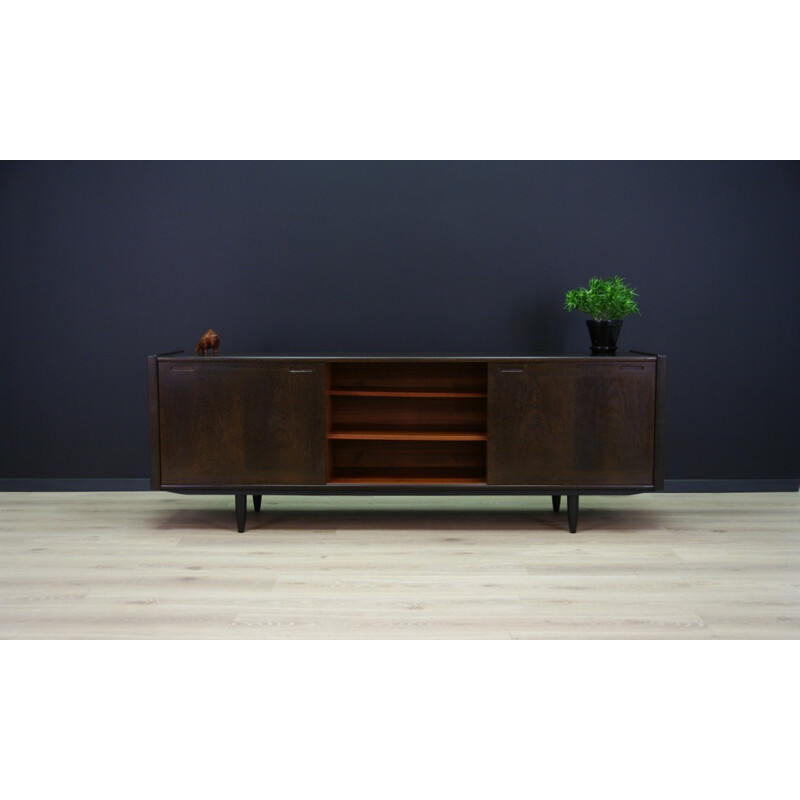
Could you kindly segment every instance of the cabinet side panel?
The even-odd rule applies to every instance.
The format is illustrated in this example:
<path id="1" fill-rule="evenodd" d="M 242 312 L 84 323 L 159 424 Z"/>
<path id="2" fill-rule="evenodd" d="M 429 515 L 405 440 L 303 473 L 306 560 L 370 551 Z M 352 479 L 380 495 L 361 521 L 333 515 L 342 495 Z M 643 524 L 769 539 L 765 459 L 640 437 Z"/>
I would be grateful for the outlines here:
<path id="1" fill-rule="evenodd" d="M 150 458 L 150 489 L 160 489 L 161 485 L 160 450 L 159 411 L 158 380 L 158 365 L 156 356 L 149 356 L 147 361 L 148 379 L 149 436 Z"/>
<path id="2" fill-rule="evenodd" d="M 664 489 L 665 430 L 666 404 L 667 358 L 660 354 L 657 359 L 656 374 L 655 419 L 654 454 L 654 488 L 659 491 Z"/>

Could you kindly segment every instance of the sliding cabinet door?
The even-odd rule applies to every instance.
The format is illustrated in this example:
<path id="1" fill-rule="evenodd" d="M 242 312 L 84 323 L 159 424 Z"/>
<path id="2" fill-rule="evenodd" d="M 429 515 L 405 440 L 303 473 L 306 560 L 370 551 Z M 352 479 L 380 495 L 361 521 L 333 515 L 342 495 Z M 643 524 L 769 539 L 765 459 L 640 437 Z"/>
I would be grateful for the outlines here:
<path id="1" fill-rule="evenodd" d="M 564 487 L 620 486 L 652 487 L 654 483 L 655 361 L 588 358 L 583 360 L 495 363 L 489 365 L 487 466 L 489 484 Z"/>
<path id="2" fill-rule="evenodd" d="M 325 482 L 325 375 L 323 363 L 312 364 L 253 361 L 216 361 L 210 358 L 160 361 L 158 375 L 161 481 L 162 486 L 196 485 L 215 486 L 301 484 L 321 484 Z"/>

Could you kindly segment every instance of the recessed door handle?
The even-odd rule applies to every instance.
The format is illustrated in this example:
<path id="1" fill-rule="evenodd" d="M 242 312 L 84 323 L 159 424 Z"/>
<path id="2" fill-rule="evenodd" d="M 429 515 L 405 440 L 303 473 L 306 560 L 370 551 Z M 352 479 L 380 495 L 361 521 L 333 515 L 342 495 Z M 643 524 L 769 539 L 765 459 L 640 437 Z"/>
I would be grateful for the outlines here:
<path id="1" fill-rule="evenodd" d="M 288 371 L 291 373 L 312 373 L 316 370 L 312 369 L 311 369 L 289 368 Z"/>
<path id="2" fill-rule="evenodd" d="M 505 369 L 500 369 L 500 372 L 505 373 L 520 373 L 524 371 L 522 368 L 503 368 Z"/>

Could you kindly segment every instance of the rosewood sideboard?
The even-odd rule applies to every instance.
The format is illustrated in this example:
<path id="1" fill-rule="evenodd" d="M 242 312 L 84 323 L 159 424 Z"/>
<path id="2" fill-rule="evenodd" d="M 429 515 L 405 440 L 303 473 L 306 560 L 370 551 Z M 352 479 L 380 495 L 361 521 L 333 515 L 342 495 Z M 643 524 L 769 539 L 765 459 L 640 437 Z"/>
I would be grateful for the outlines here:
<path id="1" fill-rule="evenodd" d="M 151 488 L 177 493 L 234 494 L 238 531 L 244 532 L 248 494 L 258 512 L 263 494 L 361 493 L 366 494 L 411 493 L 446 494 L 470 493 L 551 495 L 555 513 L 566 495 L 569 530 L 576 532 L 580 494 L 630 494 L 663 489 L 663 465 L 666 356 L 631 351 L 613 356 L 556 355 L 506 356 L 253 355 L 204 357 L 170 354 L 148 357 L 151 470 Z"/>

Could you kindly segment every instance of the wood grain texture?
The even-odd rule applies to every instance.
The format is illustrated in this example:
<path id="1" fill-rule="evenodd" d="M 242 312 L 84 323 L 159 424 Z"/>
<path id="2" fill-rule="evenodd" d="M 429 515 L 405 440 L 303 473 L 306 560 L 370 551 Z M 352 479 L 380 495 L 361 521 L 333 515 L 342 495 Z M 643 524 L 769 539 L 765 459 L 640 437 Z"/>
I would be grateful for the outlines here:
<path id="1" fill-rule="evenodd" d="M 655 389 L 655 363 L 612 361 L 586 359 L 582 363 L 502 363 L 489 365 L 487 475 L 489 484 L 508 485 L 653 485 L 654 463 Z"/>
<path id="2" fill-rule="evenodd" d="M 381 480 L 387 482 L 409 480 L 434 482 L 458 479 L 468 479 L 476 481 L 485 481 L 485 462 L 486 442 L 481 440 L 455 440 L 444 438 L 438 440 L 332 439 L 330 443 L 331 475 L 333 480 Z"/>
<path id="3" fill-rule="evenodd" d="M 437 441 L 486 441 L 486 434 L 472 433 L 410 430 L 406 431 L 369 430 L 359 429 L 346 432 L 333 432 L 328 434 L 328 439 L 359 440 L 406 440 Z"/>
<path id="4" fill-rule="evenodd" d="M 581 537 L 569 536 L 547 497 L 264 497 L 261 515 L 254 515 L 245 535 L 231 532 L 232 498 L 143 492 L 95 493 L 0 493 L 0 636 L 4 639 L 613 639 L 800 639 L 800 496 L 796 493 L 706 495 L 650 494 L 631 497 L 581 497 Z"/>
<path id="5" fill-rule="evenodd" d="M 205 359 L 184 362 L 170 361 L 159 364 L 161 485 L 215 484 L 222 486 L 277 483 L 320 484 L 325 483 L 325 365 L 303 365 L 237 362 Z"/>
<path id="6" fill-rule="evenodd" d="M 334 363 L 330 365 L 331 378 L 330 389 L 336 391 L 376 391 L 384 393 L 398 392 L 407 393 L 413 391 L 424 393 L 459 393 L 463 392 L 485 395 L 487 383 L 486 364 L 441 361 L 429 362 L 417 360 L 396 363 L 382 359 L 377 359 L 372 363 Z"/>
<path id="7" fill-rule="evenodd" d="M 397 432 L 410 431 L 466 432 L 486 434 L 486 398 L 465 397 L 391 396 L 335 396 L 331 400 L 331 430 L 337 432 L 360 430 L 381 430 Z"/>

